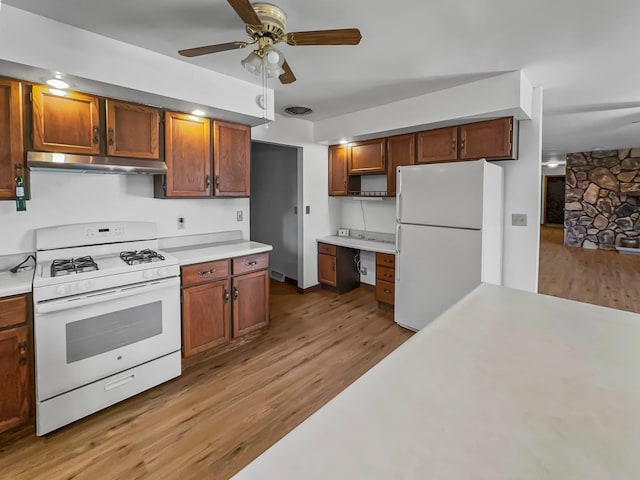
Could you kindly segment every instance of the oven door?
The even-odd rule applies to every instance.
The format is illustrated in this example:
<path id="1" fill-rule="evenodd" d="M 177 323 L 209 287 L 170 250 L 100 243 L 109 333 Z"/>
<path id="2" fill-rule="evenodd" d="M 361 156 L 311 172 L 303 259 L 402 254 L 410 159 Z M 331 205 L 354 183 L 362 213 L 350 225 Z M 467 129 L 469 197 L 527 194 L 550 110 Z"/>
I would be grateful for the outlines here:
<path id="1" fill-rule="evenodd" d="M 55 300 L 36 304 L 34 320 L 35 334 L 37 400 L 42 401 L 108 376 L 179 350 L 181 346 L 180 327 L 181 323 L 179 277 L 110 289 L 81 296 Z"/>

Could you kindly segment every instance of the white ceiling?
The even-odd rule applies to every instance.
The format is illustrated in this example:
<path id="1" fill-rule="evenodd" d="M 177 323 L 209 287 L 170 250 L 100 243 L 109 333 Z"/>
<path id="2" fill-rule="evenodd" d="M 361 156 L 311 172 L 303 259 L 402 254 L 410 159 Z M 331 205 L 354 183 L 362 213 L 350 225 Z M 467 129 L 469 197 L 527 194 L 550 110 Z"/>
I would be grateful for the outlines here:
<path id="1" fill-rule="evenodd" d="M 293 104 L 309 105 L 315 112 L 306 119 L 318 120 L 450 87 L 507 71 L 522 69 L 533 85 L 545 87 L 543 140 L 545 153 L 640 146 L 640 123 L 630 123 L 640 120 L 640 69 L 638 39 L 640 4 L 637 0 L 459 0 L 397 0 L 385 3 L 368 0 L 324 0 L 320 1 L 272 0 L 288 14 L 287 31 L 296 31 L 353 27 L 360 28 L 363 38 L 359 46 L 312 47 L 281 47 L 298 80 L 290 85 L 271 84 L 276 90 L 276 109 Z M 245 39 L 244 25 L 225 0 L 55 0 L 4 0 L 7 4 L 177 58 L 179 49 Z M 248 53 L 246 49 L 219 53 L 185 60 L 240 79 L 259 81 L 241 67 L 240 62 Z"/>

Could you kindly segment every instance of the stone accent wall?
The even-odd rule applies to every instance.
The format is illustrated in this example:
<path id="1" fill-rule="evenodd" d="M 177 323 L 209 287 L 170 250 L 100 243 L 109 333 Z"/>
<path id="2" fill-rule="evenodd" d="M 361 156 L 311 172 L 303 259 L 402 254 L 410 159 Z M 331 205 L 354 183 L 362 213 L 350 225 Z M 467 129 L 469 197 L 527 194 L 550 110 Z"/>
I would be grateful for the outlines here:
<path id="1" fill-rule="evenodd" d="M 565 209 L 565 246 L 580 246 L 586 248 L 612 250 L 619 244 L 619 239 L 626 237 L 634 238 L 640 235 L 640 148 L 608 151 L 599 151 L 567 154 Z"/>

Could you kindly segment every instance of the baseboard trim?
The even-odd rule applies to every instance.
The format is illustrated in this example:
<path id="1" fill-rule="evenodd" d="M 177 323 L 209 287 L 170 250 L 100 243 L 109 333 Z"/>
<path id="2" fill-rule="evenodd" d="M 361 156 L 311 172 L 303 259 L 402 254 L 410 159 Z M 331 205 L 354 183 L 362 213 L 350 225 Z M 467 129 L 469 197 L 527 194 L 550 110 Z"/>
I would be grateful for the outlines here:
<path id="1" fill-rule="evenodd" d="M 321 284 L 317 284 L 310 287 L 303 289 L 299 287 L 297 287 L 297 292 L 301 294 L 306 294 L 321 290 Z"/>

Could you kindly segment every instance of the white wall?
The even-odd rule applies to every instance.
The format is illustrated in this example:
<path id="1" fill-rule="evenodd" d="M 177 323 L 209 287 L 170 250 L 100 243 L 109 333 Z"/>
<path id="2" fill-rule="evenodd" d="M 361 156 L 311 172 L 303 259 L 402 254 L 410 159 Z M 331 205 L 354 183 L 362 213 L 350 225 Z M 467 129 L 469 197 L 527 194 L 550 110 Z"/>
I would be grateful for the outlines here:
<path id="1" fill-rule="evenodd" d="M 251 157 L 251 194 L 250 215 L 251 239 L 260 242 L 272 245 L 273 249 L 270 255 L 270 268 L 283 273 L 286 277 L 298 280 L 298 217 L 293 210 L 298 204 L 297 148 L 286 147 L 264 143 L 252 142 Z"/>
<path id="2" fill-rule="evenodd" d="M 355 200 L 351 198 L 339 198 L 340 211 L 339 216 L 340 227 L 375 232 L 379 232 L 395 234 L 396 224 L 396 204 L 395 199 L 385 199 L 380 201 L 364 200 Z"/>
<path id="3" fill-rule="evenodd" d="M 0 15 L 0 59 L 105 83 L 138 90 L 228 111 L 261 118 L 263 113 L 256 102 L 256 96 L 262 94 L 262 87 L 256 84 L 240 80 L 164 55 L 118 41 L 9 6 L 5 4 Z M 273 118 L 273 102 L 269 101 L 268 117 Z M 272 96 L 272 88 L 267 93 Z"/>
<path id="4" fill-rule="evenodd" d="M 505 286 L 533 292 L 537 292 L 538 288 L 540 221 L 542 141 L 542 125 L 543 95 L 542 88 L 538 87 L 533 90 L 533 104 L 531 121 L 520 121 L 519 144 L 519 160 L 498 162 L 504 167 L 505 183 L 505 203 L 503 281 Z M 527 213 L 528 220 L 527 227 L 511 226 L 511 217 L 513 213 Z"/>
<path id="5" fill-rule="evenodd" d="M 310 206 L 310 214 L 303 213 L 299 233 L 299 265 L 300 271 L 297 284 L 302 288 L 307 288 L 317 284 L 317 238 L 329 235 L 337 230 L 338 206 L 335 198 L 328 198 L 328 159 L 327 146 L 316 144 L 313 139 L 313 124 L 308 121 L 276 115 L 275 121 L 267 127 L 263 125 L 252 128 L 252 140 L 299 147 L 298 169 L 299 183 L 302 187 L 299 191 L 299 212 L 304 212 L 305 206 Z"/>
<path id="6" fill-rule="evenodd" d="M 72 223 L 102 221 L 152 221 L 158 224 L 159 236 L 165 237 L 231 230 L 242 230 L 244 238 L 249 238 L 249 199 L 181 199 L 169 200 L 153 198 L 153 178 L 146 175 L 110 175 L 48 172 L 31 172 L 31 187 L 32 199 L 27 202 L 27 212 L 15 212 L 15 202 L 9 201 L 0 202 L 0 255 L 4 255 L 35 250 L 35 229 L 43 227 Z M 177 219 L 184 216 L 186 225 L 184 230 L 177 230 Z M 236 222 L 237 210 L 243 211 L 244 222 Z"/>

